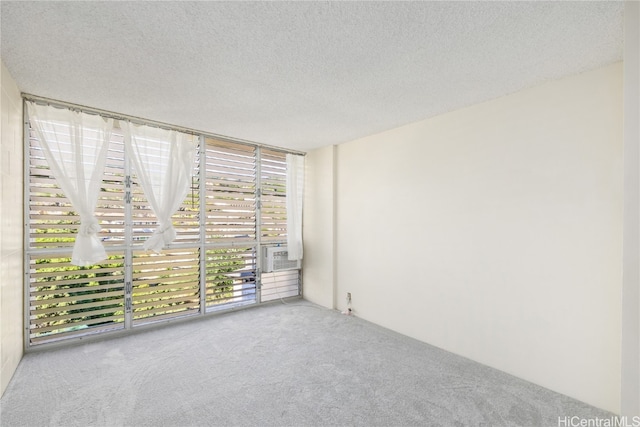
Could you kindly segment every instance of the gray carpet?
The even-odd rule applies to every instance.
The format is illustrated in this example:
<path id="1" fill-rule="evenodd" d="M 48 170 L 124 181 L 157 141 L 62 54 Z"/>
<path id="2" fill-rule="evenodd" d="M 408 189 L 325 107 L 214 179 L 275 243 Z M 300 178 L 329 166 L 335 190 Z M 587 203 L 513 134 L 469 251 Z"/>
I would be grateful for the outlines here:
<path id="1" fill-rule="evenodd" d="M 302 300 L 293 300 L 287 304 L 277 303 L 142 332 L 134 335 L 25 355 L 0 403 L 0 423 L 3 427 L 20 426 L 363 426 L 558 426 L 558 417 L 610 418 L 612 414 L 364 321 L 321 308 Z"/>

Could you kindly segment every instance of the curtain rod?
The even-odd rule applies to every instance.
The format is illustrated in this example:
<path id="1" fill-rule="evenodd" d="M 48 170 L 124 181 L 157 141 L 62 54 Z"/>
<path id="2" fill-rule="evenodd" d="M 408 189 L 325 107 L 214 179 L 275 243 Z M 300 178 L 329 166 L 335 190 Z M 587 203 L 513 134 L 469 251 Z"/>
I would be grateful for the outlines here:
<path id="1" fill-rule="evenodd" d="M 139 124 L 148 125 L 169 130 L 174 130 L 185 133 L 217 139 L 226 142 L 238 143 L 258 147 L 265 148 L 281 152 L 302 155 L 306 155 L 305 152 L 270 145 L 212 133 L 179 126 L 157 121 L 142 118 L 100 109 L 48 98 L 22 92 L 21 95 L 24 100 L 49 104 L 47 105 L 62 107 L 72 109 L 91 114 L 97 114 L 101 116 L 118 120 L 124 120 Z"/>

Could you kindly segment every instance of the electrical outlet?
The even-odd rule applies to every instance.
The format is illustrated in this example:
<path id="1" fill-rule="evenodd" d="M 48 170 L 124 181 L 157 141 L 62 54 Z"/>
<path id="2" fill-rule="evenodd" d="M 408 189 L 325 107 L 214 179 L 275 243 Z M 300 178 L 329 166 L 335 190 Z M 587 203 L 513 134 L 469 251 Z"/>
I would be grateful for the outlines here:
<path id="1" fill-rule="evenodd" d="M 350 303 L 351 303 L 352 296 L 350 292 L 348 292 L 347 295 L 347 302 Z"/>

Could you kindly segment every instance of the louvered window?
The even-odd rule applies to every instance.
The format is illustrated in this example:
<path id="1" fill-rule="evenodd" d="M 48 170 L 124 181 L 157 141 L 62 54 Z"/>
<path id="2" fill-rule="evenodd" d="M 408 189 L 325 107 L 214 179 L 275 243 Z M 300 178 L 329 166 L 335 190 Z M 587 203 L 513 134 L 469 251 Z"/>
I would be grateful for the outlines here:
<path id="1" fill-rule="evenodd" d="M 132 297 L 133 319 L 134 325 L 175 317 L 199 313 L 200 308 L 199 287 L 199 249 L 175 249 L 173 250 L 163 250 L 160 254 L 144 251 L 134 251 L 133 258 L 133 284 Z"/>
<path id="2" fill-rule="evenodd" d="M 262 193 L 261 225 L 262 243 L 286 241 L 286 228 L 287 224 L 286 207 L 286 153 L 263 149 L 261 155 L 261 195 Z"/>
<path id="3" fill-rule="evenodd" d="M 285 271 L 262 273 L 262 282 L 261 294 L 263 302 L 299 295 L 299 270 L 287 270 Z"/>
<path id="4" fill-rule="evenodd" d="M 28 188 L 28 204 L 29 240 L 27 245 L 29 334 L 29 342 L 33 344 L 95 332 L 111 331 L 124 328 L 124 250 L 120 247 L 124 242 L 124 202 L 122 196 L 124 188 L 124 170 L 122 137 L 114 136 L 110 144 L 107 164 L 95 214 L 103 229 L 100 235 L 110 258 L 102 264 L 86 267 L 79 267 L 70 264 L 74 239 L 80 224 L 80 217 L 60 189 L 52 175 L 37 139 L 31 134 L 29 140 L 30 162 Z"/>
<path id="5" fill-rule="evenodd" d="M 286 152 L 204 136 L 200 137 L 201 146 L 196 157 L 189 191 L 180 208 L 171 218 L 178 238 L 159 254 L 144 250 L 143 245 L 157 227 L 157 220 L 126 158 L 123 137 L 116 127 L 109 145 L 108 158 L 95 213 L 101 227 L 98 235 L 105 247 L 108 257 L 104 262 L 87 267 L 70 265 L 71 252 L 81 219 L 53 178 L 35 133 L 28 135 L 29 166 L 27 174 L 27 264 L 29 333 L 26 342 L 28 346 L 98 333 L 127 330 L 143 325 L 180 317 L 193 316 L 300 294 L 299 270 L 260 274 L 260 255 L 265 244 L 286 244 Z"/>
<path id="6" fill-rule="evenodd" d="M 176 233 L 176 238 L 173 244 L 188 243 L 194 244 L 200 241 L 199 200 L 198 168 L 199 162 L 199 156 L 196 156 L 194 164 L 194 173 L 191 179 L 191 185 L 187 195 L 179 209 L 172 216 L 172 220 Z M 131 206 L 133 230 L 132 230 L 134 242 L 141 243 L 148 239 L 152 235 L 156 228 L 158 223 L 157 218 L 145 196 L 142 186 L 138 182 L 134 172 L 131 177 Z"/>
<path id="7" fill-rule="evenodd" d="M 247 247 L 243 248 L 235 247 L 229 248 L 208 249 L 206 253 L 206 307 L 210 311 L 230 304 L 234 306 L 256 303 L 256 278 L 257 260 L 255 247 Z"/>
<path id="8" fill-rule="evenodd" d="M 256 148 L 207 138 L 206 143 L 206 214 L 205 225 L 207 241 L 218 243 L 225 242 L 239 244 L 243 242 L 256 241 Z"/>
<path id="9" fill-rule="evenodd" d="M 29 256 L 29 339 L 32 344 L 94 332 L 101 332 L 122 329 L 124 325 L 124 267 L 122 254 L 110 254 L 108 262 L 90 267 L 80 267 L 71 265 L 70 250 L 67 255 L 50 255 L 45 254 Z"/>
<path id="10" fill-rule="evenodd" d="M 29 140 L 30 163 L 29 172 L 29 249 L 53 249 L 72 248 L 80 225 L 80 216 L 75 210 L 58 185 L 50 170 L 37 138 L 31 132 Z M 114 135 L 109 146 L 107 163 L 95 213 L 102 227 L 101 238 L 106 247 L 122 244 L 124 240 L 124 202 L 123 198 L 125 173 L 124 168 L 122 135 Z"/>

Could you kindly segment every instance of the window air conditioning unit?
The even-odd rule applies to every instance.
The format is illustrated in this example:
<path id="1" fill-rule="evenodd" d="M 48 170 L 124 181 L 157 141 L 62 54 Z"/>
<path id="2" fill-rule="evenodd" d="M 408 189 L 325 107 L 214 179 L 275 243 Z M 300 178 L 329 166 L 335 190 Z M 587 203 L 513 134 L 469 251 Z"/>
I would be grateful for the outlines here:
<path id="1" fill-rule="evenodd" d="M 290 270 L 301 269 L 301 264 L 300 260 L 288 260 L 288 248 L 285 246 L 269 246 L 264 248 L 264 272 L 273 272 Z"/>

